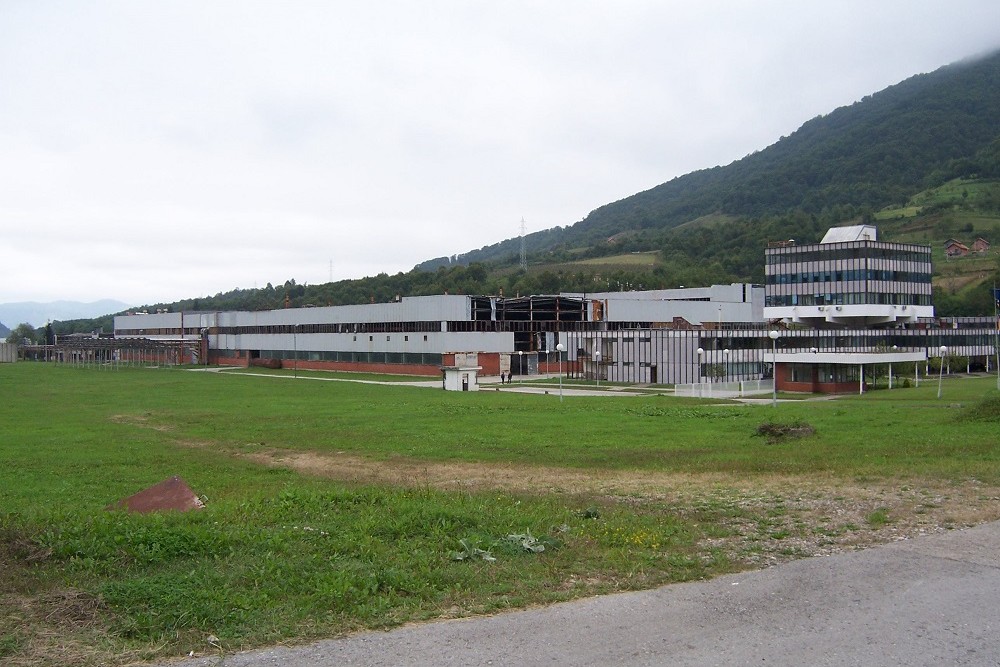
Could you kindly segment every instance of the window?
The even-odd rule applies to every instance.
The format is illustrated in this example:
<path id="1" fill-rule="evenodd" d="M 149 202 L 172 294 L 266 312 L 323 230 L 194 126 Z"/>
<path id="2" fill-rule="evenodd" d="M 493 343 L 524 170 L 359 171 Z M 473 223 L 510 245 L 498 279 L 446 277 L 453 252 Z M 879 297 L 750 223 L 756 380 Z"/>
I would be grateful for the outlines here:
<path id="1" fill-rule="evenodd" d="M 807 383 L 812 382 L 813 372 L 813 367 L 808 364 L 790 364 L 790 378 L 791 382 L 800 383 Z"/>

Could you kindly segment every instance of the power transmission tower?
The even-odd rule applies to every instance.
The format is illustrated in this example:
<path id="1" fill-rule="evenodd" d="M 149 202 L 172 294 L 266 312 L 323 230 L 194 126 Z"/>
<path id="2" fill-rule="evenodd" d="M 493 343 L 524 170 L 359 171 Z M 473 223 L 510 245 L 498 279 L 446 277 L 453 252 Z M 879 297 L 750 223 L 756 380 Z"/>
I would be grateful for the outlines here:
<path id="1" fill-rule="evenodd" d="M 520 228 L 520 266 L 521 270 L 526 272 L 527 268 L 525 240 L 525 235 L 526 227 L 524 218 L 522 217 Z"/>

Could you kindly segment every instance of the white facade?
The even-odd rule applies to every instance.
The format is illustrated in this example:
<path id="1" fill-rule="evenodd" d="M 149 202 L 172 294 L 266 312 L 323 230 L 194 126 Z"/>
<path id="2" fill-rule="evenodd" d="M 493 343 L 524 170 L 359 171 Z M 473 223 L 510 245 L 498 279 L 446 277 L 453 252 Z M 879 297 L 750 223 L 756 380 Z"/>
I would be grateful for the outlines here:
<path id="1" fill-rule="evenodd" d="M 610 322 L 636 322 L 671 323 L 677 318 L 681 318 L 692 324 L 733 323 L 761 322 L 763 318 L 764 287 L 743 283 L 697 288 L 684 288 L 627 292 L 572 293 L 567 296 L 597 300 L 604 304 L 603 320 Z"/>
<path id="2" fill-rule="evenodd" d="M 905 326 L 935 316 L 931 300 L 931 249 L 927 246 L 914 244 L 879 242 L 875 226 L 858 225 L 830 229 L 820 243 L 797 245 L 792 240 L 772 244 L 765 250 L 765 307 L 762 314 L 766 319 L 813 327 L 856 327 Z"/>

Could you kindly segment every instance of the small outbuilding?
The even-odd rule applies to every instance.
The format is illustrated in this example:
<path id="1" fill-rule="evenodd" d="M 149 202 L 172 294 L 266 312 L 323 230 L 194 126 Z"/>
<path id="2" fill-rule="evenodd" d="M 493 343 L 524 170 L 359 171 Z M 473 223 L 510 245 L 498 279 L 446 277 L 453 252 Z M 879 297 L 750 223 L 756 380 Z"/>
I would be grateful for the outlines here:
<path id="1" fill-rule="evenodd" d="M 17 346 L 12 343 L 0 342 L 0 363 L 11 363 L 17 361 Z"/>
<path id="2" fill-rule="evenodd" d="M 441 366 L 442 374 L 443 389 L 447 391 L 479 391 L 478 379 L 478 375 L 482 368 L 481 366 Z"/>

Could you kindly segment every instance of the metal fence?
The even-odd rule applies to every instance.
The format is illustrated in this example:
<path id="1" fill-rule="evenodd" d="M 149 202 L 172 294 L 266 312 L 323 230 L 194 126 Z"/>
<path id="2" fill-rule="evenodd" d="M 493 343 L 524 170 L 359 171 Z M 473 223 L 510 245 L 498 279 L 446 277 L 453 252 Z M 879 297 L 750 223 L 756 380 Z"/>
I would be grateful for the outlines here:
<path id="1" fill-rule="evenodd" d="M 111 339 L 95 338 L 74 340 L 53 345 L 30 345 L 17 347 L 20 360 L 45 362 L 103 369 L 114 369 L 131 366 L 172 366 L 199 363 L 199 344 L 143 339 Z"/>

